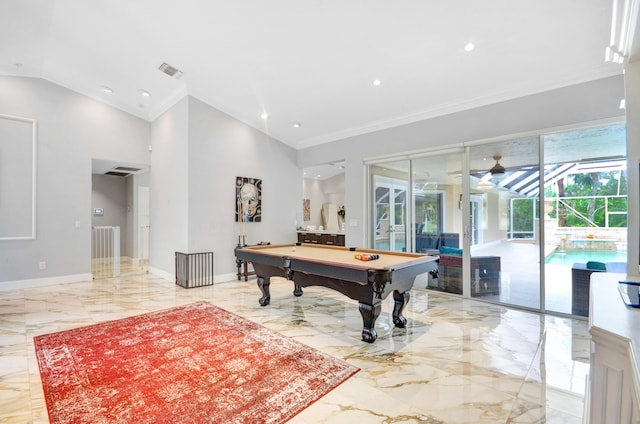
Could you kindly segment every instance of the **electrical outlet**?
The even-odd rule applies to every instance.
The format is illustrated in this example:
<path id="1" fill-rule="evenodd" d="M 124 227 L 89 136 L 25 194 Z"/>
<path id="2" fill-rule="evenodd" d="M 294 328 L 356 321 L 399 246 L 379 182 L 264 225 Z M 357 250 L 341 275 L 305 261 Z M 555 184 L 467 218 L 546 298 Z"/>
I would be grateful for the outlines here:
<path id="1" fill-rule="evenodd" d="M 46 268 L 46 263 L 45 261 L 41 261 L 40 263 L 39 261 L 39 269 L 41 270 L 45 270 Z"/>

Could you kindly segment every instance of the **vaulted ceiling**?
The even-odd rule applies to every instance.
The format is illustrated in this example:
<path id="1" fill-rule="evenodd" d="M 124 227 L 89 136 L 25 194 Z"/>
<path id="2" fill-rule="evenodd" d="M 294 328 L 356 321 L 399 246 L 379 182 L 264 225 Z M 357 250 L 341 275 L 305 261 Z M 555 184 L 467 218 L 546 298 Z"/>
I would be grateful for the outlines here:
<path id="1" fill-rule="evenodd" d="M 293 147 L 301 148 L 401 124 L 622 73 L 622 65 L 604 61 L 605 47 L 609 44 L 613 0 L 457 0 L 240 0 L 232 1 L 210 0 L 1 0 L 0 5 L 0 74 L 41 77 L 151 121 L 187 93 Z M 158 69 L 164 62 L 180 72 L 172 77 Z M 464 50 L 468 43 L 474 43 L 474 50 Z"/>

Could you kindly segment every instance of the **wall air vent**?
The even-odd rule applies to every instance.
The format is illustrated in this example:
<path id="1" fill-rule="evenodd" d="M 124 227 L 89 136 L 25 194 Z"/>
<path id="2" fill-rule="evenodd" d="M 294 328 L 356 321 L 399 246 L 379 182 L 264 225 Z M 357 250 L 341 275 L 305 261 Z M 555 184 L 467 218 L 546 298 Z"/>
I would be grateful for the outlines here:
<path id="1" fill-rule="evenodd" d="M 166 63 L 162 63 L 159 67 L 159 71 L 160 70 L 167 75 L 176 79 L 178 79 L 183 75 L 182 71 L 181 71 L 165 62 Z"/>

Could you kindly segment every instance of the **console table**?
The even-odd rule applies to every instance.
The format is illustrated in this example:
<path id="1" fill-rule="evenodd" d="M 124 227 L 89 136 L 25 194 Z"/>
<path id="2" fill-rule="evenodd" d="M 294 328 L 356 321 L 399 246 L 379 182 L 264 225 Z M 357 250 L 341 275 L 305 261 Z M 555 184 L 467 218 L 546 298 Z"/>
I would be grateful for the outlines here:
<path id="1" fill-rule="evenodd" d="M 328 245 L 345 246 L 345 235 L 341 233 L 326 232 L 318 231 L 313 232 L 309 231 L 299 231 L 298 234 L 298 243 L 306 243 Z"/>

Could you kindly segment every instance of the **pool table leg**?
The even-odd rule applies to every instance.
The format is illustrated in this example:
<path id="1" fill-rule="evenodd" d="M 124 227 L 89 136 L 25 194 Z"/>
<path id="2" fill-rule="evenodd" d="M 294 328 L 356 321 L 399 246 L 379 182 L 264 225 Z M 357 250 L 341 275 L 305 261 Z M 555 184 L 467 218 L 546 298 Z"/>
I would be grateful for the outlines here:
<path id="1" fill-rule="evenodd" d="M 262 306 L 267 306 L 270 302 L 270 292 L 269 287 L 270 283 L 270 279 L 258 276 L 257 279 L 257 283 L 259 288 L 262 293 L 262 297 L 259 300 L 259 304 Z"/>
<path id="2" fill-rule="evenodd" d="M 407 322 L 406 318 L 401 315 L 405 305 L 409 302 L 410 295 L 408 291 L 401 293 L 394 289 L 393 293 L 394 303 L 394 307 L 392 315 L 393 322 L 396 326 L 400 328 L 404 328 Z"/>
<path id="3" fill-rule="evenodd" d="M 294 284 L 294 290 L 293 292 L 294 296 L 299 297 L 303 295 L 303 293 L 302 286 L 295 282 L 294 277 L 294 271 L 288 268 L 285 272 L 285 276 L 288 280 L 293 282 Z"/>
<path id="4" fill-rule="evenodd" d="M 369 343 L 373 343 L 377 338 L 377 333 L 375 330 L 375 322 L 381 312 L 381 302 L 377 302 L 373 305 L 371 305 L 360 302 L 359 305 L 359 310 L 363 319 L 363 323 L 362 340 Z"/>

